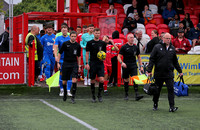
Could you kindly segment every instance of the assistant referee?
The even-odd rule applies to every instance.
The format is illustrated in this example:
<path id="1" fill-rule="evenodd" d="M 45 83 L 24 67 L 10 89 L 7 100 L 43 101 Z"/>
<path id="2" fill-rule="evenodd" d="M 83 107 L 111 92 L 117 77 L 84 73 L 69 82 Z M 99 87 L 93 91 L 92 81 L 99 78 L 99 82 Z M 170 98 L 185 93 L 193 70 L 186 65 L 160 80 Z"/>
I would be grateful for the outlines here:
<path id="1" fill-rule="evenodd" d="M 62 78 L 63 82 L 64 94 L 63 101 L 66 101 L 67 97 L 67 93 L 66 86 L 67 80 L 70 80 L 70 76 L 72 76 L 72 93 L 71 102 L 74 103 L 75 103 L 75 100 L 74 100 L 77 87 L 77 83 L 78 71 L 80 72 L 81 71 L 80 66 L 81 68 L 80 62 L 81 64 L 81 49 L 80 45 L 76 42 L 77 34 L 75 31 L 72 31 L 70 34 L 70 40 L 63 43 L 63 44 L 60 50 L 59 49 L 58 60 L 57 66 L 59 70 L 60 68 L 60 58 L 62 53 L 64 52 L 64 62 L 62 66 Z"/>

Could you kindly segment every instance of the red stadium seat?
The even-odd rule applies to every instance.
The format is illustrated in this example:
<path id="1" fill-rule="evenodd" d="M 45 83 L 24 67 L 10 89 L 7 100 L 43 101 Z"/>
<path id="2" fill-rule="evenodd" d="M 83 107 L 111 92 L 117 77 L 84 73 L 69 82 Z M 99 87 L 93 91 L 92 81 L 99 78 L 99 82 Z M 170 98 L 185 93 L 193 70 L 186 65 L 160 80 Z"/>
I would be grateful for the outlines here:
<path id="1" fill-rule="evenodd" d="M 101 13 L 102 12 L 100 8 L 90 8 L 89 11 L 91 13 Z"/>
<path id="2" fill-rule="evenodd" d="M 124 14 L 119 14 L 118 17 L 118 23 L 121 27 L 123 24 L 124 20 L 126 17 L 126 15 Z"/>
<path id="3" fill-rule="evenodd" d="M 110 8 L 102 8 L 101 11 L 102 13 L 106 13 L 106 10 Z"/>
<path id="4" fill-rule="evenodd" d="M 186 16 L 182 14 L 178 15 L 180 16 L 180 21 L 182 21 L 185 17 Z"/>
<path id="5" fill-rule="evenodd" d="M 162 15 L 158 14 L 154 14 L 153 17 L 153 18 L 156 22 L 156 25 L 161 24 L 165 23 L 164 22 L 163 17 L 162 19 Z"/>
<path id="6" fill-rule="evenodd" d="M 116 8 L 117 10 L 117 15 L 122 14 L 124 14 L 124 9 L 122 8 Z"/>
<path id="7" fill-rule="evenodd" d="M 105 3 L 103 3 L 102 5 L 101 3 L 101 8 L 109 8 L 109 4 Z"/>
<path id="8" fill-rule="evenodd" d="M 151 4 L 155 4 L 155 0 L 148 0 L 148 3 Z"/>
<path id="9" fill-rule="evenodd" d="M 114 3 L 114 8 L 123 8 L 123 5 L 116 3 Z"/>
<path id="10" fill-rule="evenodd" d="M 156 27 L 158 28 L 158 33 L 161 34 L 163 32 L 169 32 L 169 30 L 168 25 L 164 24 L 160 24 Z"/>
<path id="11" fill-rule="evenodd" d="M 90 5 L 89 3 L 89 8 L 100 8 L 100 5 L 96 3 L 91 3 Z"/>
<path id="12" fill-rule="evenodd" d="M 198 20 L 197 16 L 193 15 L 190 15 L 190 18 L 194 25 L 194 26 L 198 24 L 199 20 Z"/>
<path id="13" fill-rule="evenodd" d="M 191 15 L 193 14 L 193 11 L 190 9 L 184 9 L 184 12 L 185 14 L 188 13 Z"/>
<path id="14" fill-rule="evenodd" d="M 192 9 L 194 9 L 194 15 L 198 17 L 199 19 L 200 10 L 200 6 L 196 6 Z"/>
<path id="15" fill-rule="evenodd" d="M 155 24 L 147 24 L 146 26 L 145 24 L 146 34 L 148 34 L 150 37 L 151 35 L 152 30 L 157 30 L 157 28 Z"/>

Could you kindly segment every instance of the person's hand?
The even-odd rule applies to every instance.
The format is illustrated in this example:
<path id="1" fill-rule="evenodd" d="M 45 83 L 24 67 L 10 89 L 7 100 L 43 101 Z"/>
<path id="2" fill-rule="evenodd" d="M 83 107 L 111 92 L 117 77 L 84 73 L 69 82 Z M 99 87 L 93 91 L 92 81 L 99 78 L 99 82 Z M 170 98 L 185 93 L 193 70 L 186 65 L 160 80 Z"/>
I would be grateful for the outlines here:
<path id="1" fill-rule="evenodd" d="M 185 48 L 184 47 L 180 48 L 185 51 Z"/>
<path id="2" fill-rule="evenodd" d="M 90 68 L 89 64 L 86 64 L 85 67 L 86 70 L 89 70 Z"/>
<path id="3" fill-rule="evenodd" d="M 140 67 L 140 71 L 143 75 L 144 71 L 144 68 L 142 67 Z"/>
<path id="4" fill-rule="evenodd" d="M 78 70 L 79 74 L 81 71 L 81 67 L 79 67 Z"/>
<path id="5" fill-rule="evenodd" d="M 152 72 L 148 73 L 147 71 L 146 74 L 151 77 L 152 76 Z"/>
<path id="6" fill-rule="evenodd" d="M 180 72 L 179 77 L 182 77 L 183 75 L 183 73 L 181 73 Z"/>
<path id="7" fill-rule="evenodd" d="M 58 56 L 55 56 L 55 61 L 58 62 Z"/>
<path id="8" fill-rule="evenodd" d="M 123 68 L 127 68 L 127 66 L 123 61 L 121 65 Z"/>
<path id="9" fill-rule="evenodd" d="M 179 49 L 179 48 L 175 48 L 175 49 L 178 53 Z"/>
<path id="10" fill-rule="evenodd" d="M 57 67 L 60 71 L 61 67 L 61 66 L 59 62 L 57 62 Z"/>
<path id="11" fill-rule="evenodd" d="M 143 52 L 145 50 L 145 46 L 143 46 Z"/>

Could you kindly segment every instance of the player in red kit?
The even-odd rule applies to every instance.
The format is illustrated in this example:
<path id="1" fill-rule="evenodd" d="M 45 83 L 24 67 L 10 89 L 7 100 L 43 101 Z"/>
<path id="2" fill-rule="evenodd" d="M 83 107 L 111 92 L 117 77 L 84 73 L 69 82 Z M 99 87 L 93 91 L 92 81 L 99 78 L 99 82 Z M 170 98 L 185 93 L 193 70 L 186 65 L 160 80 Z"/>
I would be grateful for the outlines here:
<path id="1" fill-rule="evenodd" d="M 103 41 L 107 43 L 106 50 L 106 59 L 104 61 L 104 74 L 105 72 L 104 79 L 104 94 L 106 94 L 107 96 L 108 92 L 107 87 L 108 81 L 108 77 L 111 75 L 112 71 L 112 65 L 111 58 L 113 57 L 112 52 L 113 51 L 119 51 L 118 47 L 114 44 L 114 43 L 111 39 L 110 40 L 108 36 L 104 36 L 103 39 Z"/>

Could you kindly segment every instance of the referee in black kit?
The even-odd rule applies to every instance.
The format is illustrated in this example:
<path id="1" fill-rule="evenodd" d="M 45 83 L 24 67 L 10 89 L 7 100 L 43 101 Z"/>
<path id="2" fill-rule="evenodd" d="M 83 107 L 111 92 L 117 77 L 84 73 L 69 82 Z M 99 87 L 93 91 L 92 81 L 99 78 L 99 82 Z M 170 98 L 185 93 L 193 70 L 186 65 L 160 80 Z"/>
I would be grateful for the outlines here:
<path id="1" fill-rule="evenodd" d="M 178 76 L 183 76 L 182 70 L 178 62 L 178 60 L 176 54 L 175 48 L 172 44 L 171 46 L 171 36 L 169 33 L 165 33 L 163 37 L 163 42 L 160 44 L 156 44 L 153 49 L 150 56 L 149 63 L 148 67 L 147 72 L 148 75 L 152 75 L 152 71 L 154 64 L 155 66 L 154 74 L 155 82 L 159 88 L 159 93 L 155 95 L 153 95 L 153 100 L 154 104 L 153 106 L 153 110 L 157 110 L 158 108 L 158 104 L 160 93 L 162 87 L 164 82 L 165 82 L 168 90 L 168 97 L 169 103 L 170 109 L 169 107 L 169 112 L 173 112 L 177 111 L 178 107 L 175 107 L 174 98 L 174 79 L 173 81 L 174 75 L 174 68 L 176 68 L 176 70 L 181 74 Z"/>
<path id="2" fill-rule="evenodd" d="M 104 65 L 103 61 L 99 60 L 97 57 L 97 53 L 100 51 L 104 51 L 106 54 L 106 43 L 103 41 L 99 39 L 100 35 L 100 30 L 99 28 L 95 28 L 94 31 L 94 39 L 88 42 L 87 41 L 86 50 L 86 63 L 85 67 L 90 73 L 91 83 L 92 101 L 94 103 L 96 102 L 95 91 L 95 81 L 96 75 L 98 76 L 99 80 L 99 85 L 98 98 L 99 102 L 100 102 L 104 101 L 102 99 L 101 93 L 103 89 L 104 77 Z M 90 63 L 88 63 L 89 55 L 90 52 Z"/>
<path id="3" fill-rule="evenodd" d="M 134 35 L 129 33 L 127 37 L 128 43 L 122 46 L 119 53 L 117 58 L 120 63 L 121 64 L 123 73 L 122 76 L 124 80 L 125 98 L 123 99 L 128 100 L 129 80 L 129 75 L 132 76 L 138 75 L 137 70 L 136 55 L 138 59 L 138 63 L 140 66 L 140 71 L 143 72 L 143 67 L 141 59 L 140 54 L 139 48 L 134 44 Z M 142 96 L 140 96 L 138 92 L 138 86 L 134 81 L 135 98 L 136 101 L 138 101 L 144 97 Z M 122 59 L 122 55 L 123 57 L 123 62 Z"/>
<path id="4" fill-rule="evenodd" d="M 80 72 L 81 71 L 80 67 L 81 59 L 81 46 L 76 42 L 77 34 L 75 31 L 72 31 L 70 34 L 70 40 L 63 43 L 63 44 L 59 52 L 58 56 L 58 60 L 57 67 L 59 68 L 61 67 L 59 62 L 60 60 L 61 55 L 64 51 L 64 62 L 62 68 L 63 68 L 62 73 L 63 86 L 64 90 L 64 94 L 63 101 L 66 101 L 67 97 L 67 93 L 66 86 L 67 80 L 70 80 L 70 76 L 72 76 L 72 93 L 71 102 L 74 103 L 75 103 L 75 100 L 74 100 L 77 87 L 77 83 L 78 71 Z M 78 58 L 78 62 L 77 60 Z"/>

